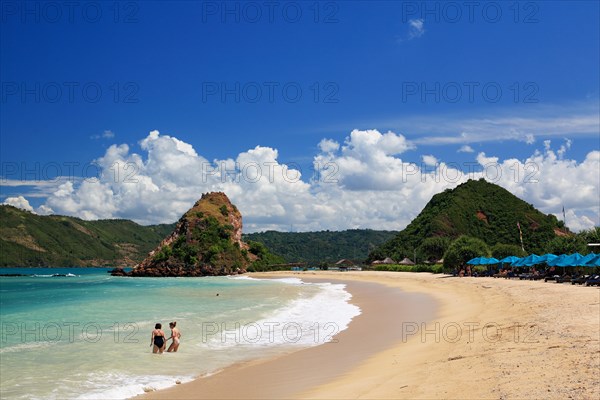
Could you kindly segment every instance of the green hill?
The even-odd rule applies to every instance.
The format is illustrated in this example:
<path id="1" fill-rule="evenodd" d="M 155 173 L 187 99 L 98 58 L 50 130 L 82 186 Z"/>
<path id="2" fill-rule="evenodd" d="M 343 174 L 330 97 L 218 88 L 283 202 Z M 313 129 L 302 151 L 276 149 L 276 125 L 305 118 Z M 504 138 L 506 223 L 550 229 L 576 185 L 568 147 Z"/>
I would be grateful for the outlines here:
<path id="1" fill-rule="evenodd" d="M 379 231 L 364 229 L 362 230 L 330 231 L 310 232 L 285 232 L 269 231 L 258 233 L 245 234 L 244 239 L 262 243 L 273 252 L 283 257 L 286 262 L 307 262 L 311 263 L 330 262 L 335 262 L 341 259 L 364 260 L 373 249 L 394 237 L 399 232 L 393 231 Z"/>
<path id="2" fill-rule="evenodd" d="M 472 180 L 433 196 L 418 216 L 402 231 L 392 239 L 370 253 L 368 261 L 389 257 L 398 260 L 408 257 L 412 258 L 415 248 L 419 257 L 418 249 L 426 238 L 441 237 L 451 240 L 463 235 L 479 238 L 490 246 L 498 244 L 520 245 L 518 222 L 521 227 L 525 252 L 530 253 L 543 253 L 545 245 L 556 236 L 564 235 L 563 223 L 552 215 L 546 215 L 500 186 L 481 180 Z"/>
<path id="3" fill-rule="evenodd" d="M 1 205 L 0 210 L 0 266 L 6 267 L 71 266 L 131 266 L 140 261 L 172 230 L 174 225 L 164 225 L 142 226 L 128 220 L 109 220 L 87 221 L 72 217 L 54 215 L 50 216 L 41 216 L 7 205 Z"/>

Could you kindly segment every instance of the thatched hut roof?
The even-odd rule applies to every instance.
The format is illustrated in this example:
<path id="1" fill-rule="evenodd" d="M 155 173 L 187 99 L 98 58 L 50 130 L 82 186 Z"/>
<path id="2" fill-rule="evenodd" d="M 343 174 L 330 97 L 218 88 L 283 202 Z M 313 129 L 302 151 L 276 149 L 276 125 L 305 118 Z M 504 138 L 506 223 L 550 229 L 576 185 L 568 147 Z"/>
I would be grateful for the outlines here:
<path id="1" fill-rule="evenodd" d="M 352 261 L 347 259 L 341 259 L 335 263 L 335 265 L 340 266 L 352 266 L 356 264 Z"/>
<path id="2" fill-rule="evenodd" d="M 415 265 L 415 263 L 411 260 L 408 258 L 404 258 L 403 260 L 398 263 L 398 264 L 403 265 Z"/>
<path id="3" fill-rule="evenodd" d="M 387 264 L 394 264 L 395 262 L 394 260 L 389 257 L 388 257 L 383 260 L 377 260 L 372 262 L 372 265 Z"/>

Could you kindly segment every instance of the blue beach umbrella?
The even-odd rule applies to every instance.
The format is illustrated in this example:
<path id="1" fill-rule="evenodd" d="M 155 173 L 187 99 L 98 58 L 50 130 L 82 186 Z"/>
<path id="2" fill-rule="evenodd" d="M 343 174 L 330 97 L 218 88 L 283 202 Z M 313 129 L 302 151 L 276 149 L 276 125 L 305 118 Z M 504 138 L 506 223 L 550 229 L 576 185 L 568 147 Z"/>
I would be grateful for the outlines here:
<path id="1" fill-rule="evenodd" d="M 532 254 L 528 256 L 519 260 L 512 264 L 514 266 L 520 267 L 527 266 L 531 266 L 539 263 L 542 261 L 539 261 L 541 257 L 535 254 Z"/>
<path id="2" fill-rule="evenodd" d="M 468 261 L 467 260 L 467 264 L 472 265 L 483 265 L 482 260 L 485 257 L 477 257 L 472 259 Z"/>
<path id="3" fill-rule="evenodd" d="M 600 254 L 596 254 L 595 256 L 586 262 L 585 266 L 588 267 L 600 267 Z"/>
<path id="4" fill-rule="evenodd" d="M 512 264 L 516 262 L 521 259 L 521 258 L 514 256 L 508 256 L 504 258 L 499 261 L 503 263 L 508 263 Z"/>
<path id="5" fill-rule="evenodd" d="M 592 260 L 598 256 L 598 255 L 594 253 L 590 253 L 585 256 L 582 257 L 579 261 L 577 266 L 583 266 L 581 267 L 589 266 L 586 264 Z"/>
<path id="6" fill-rule="evenodd" d="M 523 257 L 518 259 L 517 260 L 512 262 L 511 265 L 517 267 L 523 265 L 527 257 Z"/>
<path id="7" fill-rule="evenodd" d="M 545 254 L 540 257 L 540 263 L 544 262 L 547 263 L 558 257 L 557 255 L 549 253 Z"/>
<path id="8" fill-rule="evenodd" d="M 566 267 L 575 266 L 579 265 L 580 261 L 583 257 L 580 253 L 575 253 L 568 255 L 563 254 L 552 260 L 548 264 L 549 266 Z"/>
<path id="9" fill-rule="evenodd" d="M 567 259 L 568 261 L 568 265 L 565 266 L 576 266 L 580 265 L 581 261 L 584 257 L 580 254 L 579 253 L 575 253 L 570 255 L 569 255 Z"/>
<path id="10" fill-rule="evenodd" d="M 485 265 L 489 265 L 501 263 L 499 262 L 501 261 L 495 258 L 491 257 L 492 258 L 487 258 L 484 260 L 481 261 L 485 261 L 484 264 Z"/>
<path id="11" fill-rule="evenodd" d="M 557 266 L 562 266 L 560 267 L 564 266 L 562 265 L 568 257 L 568 255 L 564 254 L 562 254 L 551 260 L 547 262 L 547 265 L 552 267 Z"/>

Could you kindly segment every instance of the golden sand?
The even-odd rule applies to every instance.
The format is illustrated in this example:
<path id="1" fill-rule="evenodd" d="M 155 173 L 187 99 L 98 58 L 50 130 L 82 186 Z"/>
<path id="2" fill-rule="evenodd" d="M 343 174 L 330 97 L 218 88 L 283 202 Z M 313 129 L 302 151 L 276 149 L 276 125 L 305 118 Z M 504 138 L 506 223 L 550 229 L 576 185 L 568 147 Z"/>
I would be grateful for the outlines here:
<path id="1" fill-rule="evenodd" d="M 459 278 L 423 273 L 371 272 L 318 272 L 253 274 L 258 277 L 298 276 L 305 280 L 344 281 L 353 297 L 352 302 L 362 308 L 362 314 L 354 319 L 346 330 L 337 335 L 334 342 L 270 359 L 235 365 L 217 374 L 159 392 L 144 394 L 143 398 L 176 399 L 224 398 L 280 398 L 349 399 L 353 398 L 420 399 L 549 399 L 600 399 L 600 291 L 598 287 L 574 287 L 569 284 L 561 284 L 488 278 Z"/>

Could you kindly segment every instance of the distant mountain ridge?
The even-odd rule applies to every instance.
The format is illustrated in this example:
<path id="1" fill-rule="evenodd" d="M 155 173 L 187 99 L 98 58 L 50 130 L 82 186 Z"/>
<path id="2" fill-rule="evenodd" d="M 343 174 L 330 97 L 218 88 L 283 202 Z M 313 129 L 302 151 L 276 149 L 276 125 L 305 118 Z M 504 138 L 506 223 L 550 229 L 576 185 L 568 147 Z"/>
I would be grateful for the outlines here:
<path id="1" fill-rule="evenodd" d="M 395 231 L 382 231 L 366 229 L 352 229 L 354 230 L 336 231 L 302 232 L 288 232 L 268 231 L 257 233 L 244 234 L 244 239 L 262 243 L 273 252 L 283 257 L 286 262 L 329 263 L 336 262 L 343 258 L 358 261 L 364 260 L 372 250 L 394 237 L 399 232 Z"/>
<path id="2" fill-rule="evenodd" d="M 173 229 L 174 224 L 143 226 L 132 221 L 115 219 L 109 220 L 86 221 L 78 218 L 58 215 L 42 216 L 7 205 L 0 205 L 0 267 L 59 267 L 82 266 L 130 266 L 141 261 L 152 248 Z"/>
<path id="3" fill-rule="evenodd" d="M 519 235 L 519 224 L 521 228 L 525 251 L 529 253 L 542 253 L 546 244 L 555 237 L 568 234 L 562 222 L 552 215 L 546 215 L 500 186 L 488 182 L 482 179 L 468 181 L 452 189 L 448 189 L 441 193 L 434 195 L 421 212 L 409 225 L 392 239 L 370 253 L 368 261 L 390 257 L 397 259 L 412 257 L 415 251 L 425 239 L 433 237 L 444 237 L 451 240 L 463 235 L 471 236 L 482 240 L 490 246 L 501 244 L 521 245 Z"/>

